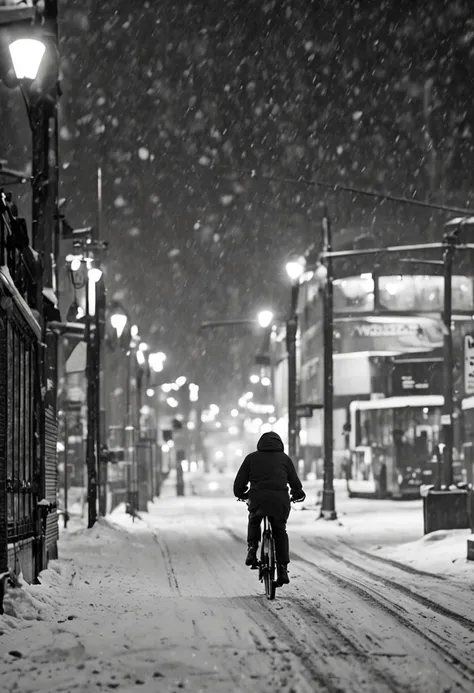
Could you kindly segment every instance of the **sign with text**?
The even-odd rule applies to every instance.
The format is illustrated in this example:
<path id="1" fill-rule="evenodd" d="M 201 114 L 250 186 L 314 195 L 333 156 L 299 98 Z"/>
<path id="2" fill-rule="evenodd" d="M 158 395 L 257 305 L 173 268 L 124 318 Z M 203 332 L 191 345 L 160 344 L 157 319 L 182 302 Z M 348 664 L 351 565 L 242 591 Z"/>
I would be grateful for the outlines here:
<path id="1" fill-rule="evenodd" d="M 393 364 L 391 376 L 392 385 L 391 396 L 398 396 L 422 394 L 443 394 L 443 374 L 442 370 L 443 366 L 442 362 L 436 361 L 413 361 Z"/>
<path id="2" fill-rule="evenodd" d="M 464 387 L 466 395 L 474 395 L 474 335 L 466 335 L 464 339 Z"/>
<path id="3" fill-rule="evenodd" d="M 340 353 L 363 351 L 398 351 L 402 353 L 415 352 L 434 349 L 443 345 L 443 325 L 441 319 L 422 316 L 386 317 L 382 316 L 375 316 L 363 318 L 335 319 L 335 349 Z"/>

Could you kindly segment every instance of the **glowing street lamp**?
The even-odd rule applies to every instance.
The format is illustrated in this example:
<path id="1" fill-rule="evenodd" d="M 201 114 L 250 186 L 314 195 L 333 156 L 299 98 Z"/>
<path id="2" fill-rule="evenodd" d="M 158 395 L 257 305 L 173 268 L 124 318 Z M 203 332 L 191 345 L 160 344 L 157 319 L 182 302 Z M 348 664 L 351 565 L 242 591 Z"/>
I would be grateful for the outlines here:
<path id="1" fill-rule="evenodd" d="M 149 354 L 148 361 L 149 359 L 149 364 L 153 371 L 156 373 L 163 371 L 164 366 L 164 362 L 166 358 L 165 354 L 161 352 L 154 352 Z"/>
<path id="2" fill-rule="evenodd" d="M 123 335 L 128 319 L 124 313 L 116 312 L 111 315 L 110 320 L 112 328 L 116 331 L 117 336 L 118 340 Z"/>
<path id="3" fill-rule="evenodd" d="M 297 282 L 300 278 L 304 271 L 305 267 L 305 263 L 303 258 L 299 259 L 291 260 L 286 263 L 286 271 L 288 276 L 292 282 Z"/>
<path id="4" fill-rule="evenodd" d="M 264 329 L 268 328 L 271 324 L 273 322 L 274 316 L 273 312 L 269 310 L 263 310 L 258 313 L 257 318 L 259 325 Z"/>
<path id="5" fill-rule="evenodd" d="M 16 78 L 21 81 L 23 80 L 34 81 L 36 78 L 46 50 L 45 44 L 37 39 L 25 38 L 15 40 L 9 45 L 9 49 Z"/>
<path id="6" fill-rule="evenodd" d="M 259 375 L 253 374 L 250 376 L 250 381 L 252 384 L 256 384 L 259 383 L 260 379 Z"/>

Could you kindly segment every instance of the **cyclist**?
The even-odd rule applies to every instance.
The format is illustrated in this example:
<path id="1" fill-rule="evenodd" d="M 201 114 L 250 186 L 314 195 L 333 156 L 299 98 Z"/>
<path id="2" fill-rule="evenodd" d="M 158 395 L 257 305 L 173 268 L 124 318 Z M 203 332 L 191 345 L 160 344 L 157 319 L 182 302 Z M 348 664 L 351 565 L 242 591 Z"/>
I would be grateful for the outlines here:
<path id="1" fill-rule="evenodd" d="M 262 435 L 258 442 L 256 451 L 246 456 L 236 476 L 233 489 L 234 495 L 238 498 L 249 501 L 249 513 L 247 538 L 248 544 L 248 552 L 245 564 L 255 569 L 257 562 L 257 551 L 261 536 L 261 522 L 265 514 L 269 519 L 274 537 L 279 585 L 288 584 L 289 545 L 286 524 L 290 511 L 290 500 L 303 501 L 306 497 L 291 458 L 285 454 L 283 442 L 278 434 L 272 431 Z M 288 494 L 288 484 L 291 490 L 291 500 Z"/>

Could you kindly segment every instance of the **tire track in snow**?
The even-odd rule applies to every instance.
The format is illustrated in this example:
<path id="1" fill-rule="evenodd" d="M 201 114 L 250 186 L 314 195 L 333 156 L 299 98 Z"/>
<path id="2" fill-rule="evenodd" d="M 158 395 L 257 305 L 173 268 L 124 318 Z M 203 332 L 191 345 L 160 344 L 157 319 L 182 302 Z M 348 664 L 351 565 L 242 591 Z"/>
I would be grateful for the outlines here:
<path id="1" fill-rule="evenodd" d="M 405 596 L 415 601 L 438 614 L 450 619 L 467 628 L 470 632 L 474 632 L 474 621 L 445 607 L 437 602 L 414 591 L 393 579 L 382 576 L 339 554 L 325 546 L 321 546 L 311 542 L 306 539 L 303 539 L 308 545 L 319 550 L 329 556 L 333 559 L 342 563 L 391 589 L 397 590 Z M 362 552 L 365 558 L 371 558 L 370 554 Z M 352 549 L 349 545 L 347 548 Z"/>
<path id="2" fill-rule="evenodd" d="M 161 542 L 156 533 L 152 530 L 153 539 L 160 550 L 166 569 L 168 582 L 171 590 L 173 593 L 181 596 L 180 588 L 174 568 L 169 547 L 165 542 Z"/>
<path id="3" fill-rule="evenodd" d="M 388 565 L 408 574 L 445 582 L 448 580 L 447 576 L 416 569 L 410 566 L 389 558 L 373 554 L 358 547 L 354 546 L 343 540 L 340 540 L 341 544 L 347 549 L 375 562 L 378 562 L 386 566 Z M 306 539 L 303 540 L 310 545 L 312 544 Z"/>
<path id="4" fill-rule="evenodd" d="M 399 603 L 394 603 L 385 596 L 378 593 L 375 586 L 351 576 L 344 576 L 326 568 L 317 565 L 306 559 L 298 557 L 302 561 L 313 566 L 326 577 L 340 586 L 356 594 L 363 599 L 373 603 L 392 617 L 407 629 L 420 636 L 434 647 L 440 653 L 447 664 L 455 668 L 465 679 L 472 683 L 474 682 L 474 667 L 470 661 L 470 652 L 460 653 L 458 648 L 455 655 L 452 650 L 454 638 L 452 634 L 445 637 L 438 633 L 428 634 L 424 628 L 414 620 L 413 615 Z M 378 575 L 375 581 L 380 581 Z M 429 626 L 429 621 L 423 623 Z M 402 609 L 407 615 L 402 614 Z"/>

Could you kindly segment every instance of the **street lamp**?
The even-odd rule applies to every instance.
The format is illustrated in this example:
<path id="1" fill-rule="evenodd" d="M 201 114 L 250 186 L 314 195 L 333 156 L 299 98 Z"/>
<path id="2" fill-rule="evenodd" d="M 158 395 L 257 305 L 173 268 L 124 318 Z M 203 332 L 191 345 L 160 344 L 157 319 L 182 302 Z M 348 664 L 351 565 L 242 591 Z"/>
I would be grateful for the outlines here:
<path id="1" fill-rule="evenodd" d="M 26 80 L 31 82 L 35 80 L 38 74 L 41 63 L 46 50 L 45 44 L 40 40 L 28 38 L 14 40 L 9 46 L 9 49 L 16 78 L 20 81 Z"/>
<path id="2" fill-rule="evenodd" d="M 288 276 L 292 282 L 298 282 L 305 269 L 305 263 L 304 258 L 296 258 L 298 259 L 291 260 L 287 262 L 285 267 Z"/>
<path id="3" fill-rule="evenodd" d="M 112 328 L 115 329 L 118 339 L 120 339 L 124 332 L 128 319 L 126 315 L 120 312 L 116 312 L 111 315 L 110 321 Z"/>
<path id="4" fill-rule="evenodd" d="M 324 414 L 324 467 L 323 490 L 321 509 L 321 517 L 330 520 L 337 519 L 335 504 L 333 452 L 333 403 L 334 397 L 333 374 L 333 288 L 332 241 L 331 227 L 326 205 L 325 207 L 322 221 L 323 235 L 323 245 L 324 263 L 317 266 L 315 274 L 319 278 L 323 292 L 323 314 L 324 390 L 323 408 Z"/>
<path id="5" fill-rule="evenodd" d="M 263 310 L 258 313 L 257 318 L 259 324 L 263 329 L 267 329 L 271 324 L 273 322 L 274 316 L 273 312 L 269 310 Z"/>
<path id="6" fill-rule="evenodd" d="M 164 366 L 164 362 L 166 359 L 166 355 L 162 352 L 154 352 L 149 354 L 148 358 L 148 362 L 152 370 L 156 373 L 163 371 Z"/>
<path id="7" fill-rule="evenodd" d="M 300 280 L 305 268 L 305 263 L 304 258 L 294 258 L 286 263 L 286 272 L 291 281 L 291 292 L 290 313 L 286 325 L 286 339 L 288 358 L 288 447 L 289 455 L 296 465 L 298 427 L 297 412 L 296 408 L 297 404 L 297 375 L 296 352 L 296 340 L 298 324 L 297 314 Z"/>

